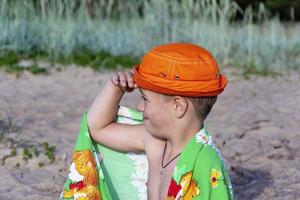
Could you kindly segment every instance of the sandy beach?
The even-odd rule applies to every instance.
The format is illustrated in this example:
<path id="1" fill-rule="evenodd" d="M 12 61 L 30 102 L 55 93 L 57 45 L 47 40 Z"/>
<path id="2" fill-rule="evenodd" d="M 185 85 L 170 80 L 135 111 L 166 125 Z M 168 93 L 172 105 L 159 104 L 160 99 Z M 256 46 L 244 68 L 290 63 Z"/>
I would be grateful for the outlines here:
<path id="1" fill-rule="evenodd" d="M 70 163 L 70 159 L 78 131 L 82 114 L 90 105 L 112 72 L 95 72 L 89 68 L 82 68 L 71 66 L 60 71 L 53 70 L 47 75 L 32 75 L 28 71 L 19 76 L 0 71 L 0 130 L 4 130 L 8 125 L 8 119 L 11 118 L 10 133 L 5 134 L 0 143 L 0 155 L 2 162 L 0 166 L 0 200 L 26 199 L 35 200 L 59 199 Z M 224 69 L 224 73 L 229 77 L 229 83 L 224 92 L 219 97 L 215 106 L 207 119 L 206 124 L 223 156 L 230 174 L 236 199 L 245 200 L 253 199 L 262 200 L 295 200 L 300 199 L 300 93 L 299 85 L 300 81 L 300 73 L 293 71 L 277 77 L 253 77 L 246 79 L 235 75 L 233 69 Z M 140 93 L 136 91 L 130 94 L 126 94 L 122 100 L 121 104 L 126 106 L 135 107 L 140 97 Z M 41 153 L 26 161 L 22 158 L 22 149 L 31 145 L 35 145 Z M 56 147 L 54 152 L 55 158 L 52 163 L 42 152 L 42 147 L 45 142 Z M 16 149 L 16 156 L 9 156 L 14 148 Z"/>

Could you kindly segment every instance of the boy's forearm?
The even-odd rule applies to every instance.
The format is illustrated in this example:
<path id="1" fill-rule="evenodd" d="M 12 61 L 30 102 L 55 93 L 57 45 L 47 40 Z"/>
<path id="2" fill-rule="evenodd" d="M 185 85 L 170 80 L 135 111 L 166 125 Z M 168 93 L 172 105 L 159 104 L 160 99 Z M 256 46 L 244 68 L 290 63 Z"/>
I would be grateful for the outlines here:
<path id="1" fill-rule="evenodd" d="M 101 129 L 108 125 L 114 121 L 117 113 L 119 103 L 122 97 L 124 92 L 118 87 L 114 85 L 111 81 L 108 81 L 102 90 L 98 95 L 92 104 L 87 113 L 87 119 L 90 131 L 96 131 Z"/>

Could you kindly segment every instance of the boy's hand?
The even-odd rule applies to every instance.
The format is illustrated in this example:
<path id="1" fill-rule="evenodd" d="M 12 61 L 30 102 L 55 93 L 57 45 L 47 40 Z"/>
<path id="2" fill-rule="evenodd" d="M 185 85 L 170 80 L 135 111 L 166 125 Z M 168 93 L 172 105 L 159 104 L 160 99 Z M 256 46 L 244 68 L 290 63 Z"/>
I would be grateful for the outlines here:
<path id="1" fill-rule="evenodd" d="M 124 92 L 131 92 L 138 87 L 136 83 L 135 85 L 133 78 L 133 74 L 132 72 L 120 71 L 121 72 L 117 72 L 111 76 L 111 81 L 114 85 L 118 87 Z"/>

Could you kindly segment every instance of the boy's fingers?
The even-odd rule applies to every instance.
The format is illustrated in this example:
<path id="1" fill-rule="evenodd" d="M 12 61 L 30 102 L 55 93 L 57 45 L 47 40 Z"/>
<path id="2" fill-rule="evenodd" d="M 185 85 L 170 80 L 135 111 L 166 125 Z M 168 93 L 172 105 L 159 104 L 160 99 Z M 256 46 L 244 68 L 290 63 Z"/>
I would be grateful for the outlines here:
<path id="1" fill-rule="evenodd" d="M 133 73 L 128 71 L 126 72 L 118 72 L 112 77 L 112 81 L 115 85 L 119 87 L 123 90 L 125 91 L 129 91 L 133 89 L 137 88 L 137 86 L 134 82 L 133 77 Z"/>
<path id="2" fill-rule="evenodd" d="M 117 86 L 119 85 L 118 82 L 118 77 L 116 76 L 112 76 L 111 79 L 112 83 Z"/>
<path id="3" fill-rule="evenodd" d="M 119 83 L 121 87 L 126 88 L 127 87 L 126 74 L 125 76 L 124 72 L 118 72 L 119 79 Z"/>
<path id="4" fill-rule="evenodd" d="M 131 88 L 134 87 L 134 83 L 132 75 L 130 72 L 125 72 L 127 80 L 128 86 L 129 87 Z"/>

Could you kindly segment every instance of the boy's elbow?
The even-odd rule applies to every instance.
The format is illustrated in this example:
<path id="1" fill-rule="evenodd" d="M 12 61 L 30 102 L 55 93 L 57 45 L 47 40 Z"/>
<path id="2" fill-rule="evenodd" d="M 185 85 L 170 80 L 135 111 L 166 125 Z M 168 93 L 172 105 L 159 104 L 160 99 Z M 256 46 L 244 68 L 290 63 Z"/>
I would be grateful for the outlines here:
<path id="1" fill-rule="evenodd" d="M 103 139 L 103 131 L 105 127 L 99 126 L 96 122 L 95 124 L 95 120 L 93 120 L 87 116 L 87 123 L 89 134 L 91 138 L 93 141 L 101 143 L 101 142 Z"/>
<path id="2" fill-rule="evenodd" d="M 88 114 L 87 115 L 87 122 L 88 130 L 90 135 L 93 140 L 95 139 L 95 136 L 98 131 L 96 126 L 95 124 Z"/>
<path id="3" fill-rule="evenodd" d="M 91 134 L 93 134 L 97 133 L 101 130 L 108 126 L 109 125 L 114 122 L 113 120 L 104 118 L 98 119 L 100 118 L 93 115 L 93 114 L 88 111 L 86 115 L 88 127 Z"/>
<path id="4" fill-rule="evenodd" d="M 92 140 L 96 142 L 100 142 L 101 140 L 100 135 L 101 137 L 101 129 L 97 129 L 92 126 L 93 127 L 89 127 L 88 125 L 88 128 L 89 134 Z"/>
<path id="5" fill-rule="evenodd" d="M 93 129 L 89 127 L 88 128 L 89 134 L 92 139 L 95 140 L 96 131 Z"/>

